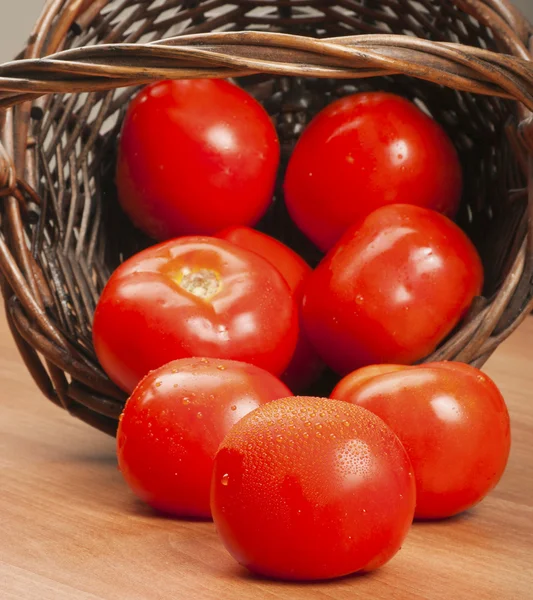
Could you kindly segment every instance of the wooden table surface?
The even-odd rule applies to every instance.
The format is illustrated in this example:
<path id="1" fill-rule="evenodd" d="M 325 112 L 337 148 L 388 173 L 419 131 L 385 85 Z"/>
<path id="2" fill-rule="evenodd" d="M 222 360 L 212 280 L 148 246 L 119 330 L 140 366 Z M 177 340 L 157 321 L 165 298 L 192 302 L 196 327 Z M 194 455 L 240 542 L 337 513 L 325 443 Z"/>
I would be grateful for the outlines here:
<path id="1" fill-rule="evenodd" d="M 479 507 L 465 515 L 446 522 L 414 525 L 401 551 L 388 565 L 373 574 L 318 584 L 284 584 L 255 578 L 238 566 L 219 543 L 212 523 L 174 521 L 154 516 L 133 498 L 123 483 L 115 461 L 113 440 L 76 421 L 41 397 L 19 359 L 2 316 L 0 321 L 0 599 L 33 600 L 123 600 L 327 599 L 533 600 L 533 317 L 494 355 L 486 369 L 503 391 L 509 405 L 513 427 L 513 445 L 509 466 L 498 488 Z"/>

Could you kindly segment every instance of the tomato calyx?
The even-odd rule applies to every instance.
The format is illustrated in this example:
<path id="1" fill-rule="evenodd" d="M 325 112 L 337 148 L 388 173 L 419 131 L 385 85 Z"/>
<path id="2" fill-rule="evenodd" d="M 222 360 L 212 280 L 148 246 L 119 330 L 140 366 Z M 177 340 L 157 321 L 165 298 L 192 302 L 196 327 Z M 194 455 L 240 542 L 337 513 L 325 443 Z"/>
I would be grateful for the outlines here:
<path id="1" fill-rule="evenodd" d="M 219 273 L 211 269 L 203 268 L 197 270 L 193 270 L 186 267 L 176 274 L 172 276 L 173 281 L 182 289 L 191 294 L 203 300 L 207 301 L 212 299 L 221 291 L 222 285 Z"/>

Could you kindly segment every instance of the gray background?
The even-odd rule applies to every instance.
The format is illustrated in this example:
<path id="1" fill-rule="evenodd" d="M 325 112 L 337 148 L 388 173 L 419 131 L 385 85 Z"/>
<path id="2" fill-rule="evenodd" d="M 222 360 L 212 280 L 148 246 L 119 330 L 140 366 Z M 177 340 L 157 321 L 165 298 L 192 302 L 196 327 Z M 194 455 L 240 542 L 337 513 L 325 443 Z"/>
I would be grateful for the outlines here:
<path id="1" fill-rule="evenodd" d="M 0 62 L 6 61 L 13 57 L 23 46 L 25 41 L 28 37 L 44 3 L 44 0 L 0 0 L 3 17 L 0 17 Z M 519 6 L 533 21 L 533 0 L 514 0 L 516 5 Z"/>

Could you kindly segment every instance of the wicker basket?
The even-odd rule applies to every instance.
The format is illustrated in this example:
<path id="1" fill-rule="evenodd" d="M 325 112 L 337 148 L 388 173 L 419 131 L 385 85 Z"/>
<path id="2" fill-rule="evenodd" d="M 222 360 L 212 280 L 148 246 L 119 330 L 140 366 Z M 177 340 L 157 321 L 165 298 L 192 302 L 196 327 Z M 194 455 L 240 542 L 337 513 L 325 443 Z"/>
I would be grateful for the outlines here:
<path id="1" fill-rule="evenodd" d="M 533 239 L 533 70 L 528 45 L 533 41 L 531 26 L 506 0 L 234 0 L 233 4 L 223 0 L 48 0 L 21 59 L 0 67 L 0 195 L 2 199 L 0 250 L 1 277 L 9 325 L 24 361 L 45 396 L 89 424 L 113 435 L 126 397 L 107 379 L 95 357 L 91 341 L 91 320 L 98 296 L 112 270 L 126 257 L 150 243 L 125 220 L 117 205 L 113 183 L 114 151 L 125 107 L 137 86 L 160 78 L 233 77 L 261 101 L 274 119 L 281 139 L 284 163 L 304 126 L 317 111 L 334 98 L 359 90 L 384 89 L 402 93 L 430 111 L 447 130 L 458 148 L 467 179 L 460 222 L 475 242 L 487 269 L 484 297 L 477 299 L 466 321 L 429 359 L 454 359 L 481 365 L 532 309 Z M 275 206 L 262 225 L 284 240 L 296 235 L 285 214 L 279 187 Z"/>

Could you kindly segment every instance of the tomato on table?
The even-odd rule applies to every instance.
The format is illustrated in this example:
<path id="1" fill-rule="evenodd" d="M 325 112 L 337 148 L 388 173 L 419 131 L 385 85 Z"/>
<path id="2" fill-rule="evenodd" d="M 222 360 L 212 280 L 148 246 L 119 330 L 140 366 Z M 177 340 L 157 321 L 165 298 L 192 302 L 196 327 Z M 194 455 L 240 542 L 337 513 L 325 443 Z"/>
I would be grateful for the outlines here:
<path id="1" fill-rule="evenodd" d="M 200 79 L 157 82 L 143 89 L 130 104 L 124 122 L 120 139 L 116 178 L 120 204 L 136 226 L 152 237 L 162 240 L 183 235 L 211 235 L 230 225 L 253 225 L 260 219 L 271 203 L 280 153 L 277 133 L 267 113 L 255 99 L 242 89 L 225 80 Z"/>
<path id="2" fill-rule="evenodd" d="M 329 250 L 349 226 L 383 205 L 406 203 L 434 209 L 452 218 L 457 211 L 462 193 L 462 172 L 456 150 L 440 125 L 406 99 L 396 95 L 380 92 L 355 94 L 331 103 L 315 117 L 303 133 L 295 148 L 288 165 L 285 182 L 285 200 L 290 214 L 300 229 L 323 251 Z"/>
<path id="3" fill-rule="evenodd" d="M 292 580 L 312 580 L 332 578 L 356 572 L 376 569 L 390 560 L 399 549 L 411 525 L 415 503 L 415 486 L 409 459 L 397 437 L 381 420 L 365 409 L 332 400 L 300 397 L 276 400 L 253 411 L 233 427 L 221 445 L 215 457 L 211 498 L 211 508 L 215 524 L 225 546 L 237 561 L 252 571 L 268 577 Z"/>
<path id="4" fill-rule="evenodd" d="M 333 391 L 331 398 L 343 400 L 370 410 L 386 422 L 403 443 L 412 463 L 416 481 L 417 493 L 416 518 L 433 519 L 452 516 L 468 509 L 478 503 L 493 489 L 500 479 L 507 463 L 510 447 L 510 429 L 509 416 L 503 397 L 492 380 L 476 368 L 462 363 L 440 362 L 411 367 L 383 365 L 383 371 L 378 367 L 367 367 L 345 377 Z"/>
<path id="5" fill-rule="evenodd" d="M 210 518 L 210 488 L 214 457 L 218 447 L 233 425 L 245 415 L 265 403 L 290 394 L 288 388 L 274 376 L 260 368 L 242 362 L 203 358 L 190 358 L 173 361 L 148 374 L 136 388 L 127 402 L 119 424 L 117 439 L 117 452 L 120 469 L 126 481 L 135 494 L 158 511 L 182 517 Z"/>
<path id="6" fill-rule="evenodd" d="M 221 231 L 216 236 L 258 254 L 270 262 L 281 273 L 292 292 L 297 305 L 301 305 L 304 283 L 313 270 L 302 257 L 277 239 L 251 228 L 236 226 Z M 281 378 L 293 392 L 298 392 L 308 389 L 320 376 L 325 366 L 311 345 L 300 323 L 300 328 L 297 345 L 292 360 Z"/>
<path id="7" fill-rule="evenodd" d="M 382 363 L 411 364 L 430 354 L 466 314 L 473 300 L 482 290 L 483 271 L 480 259 L 471 241 L 453 222 L 435 211 L 410 205 L 391 205 L 378 209 L 350 228 L 309 277 L 306 284 L 302 311 L 304 326 L 311 342 L 326 364 L 343 375 L 363 366 Z"/>
<path id="8" fill-rule="evenodd" d="M 103 291 L 94 316 L 93 337 L 96 354 L 103 368 L 114 382 L 129 393 L 149 371 L 178 358 L 200 356 L 232 359 L 251 363 L 277 375 L 283 372 L 292 358 L 298 336 L 298 317 L 296 305 L 285 280 L 271 264 L 256 254 L 219 239 L 193 236 L 181 238 L 160 244 L 139 253 L 122 264 L 112 276 Z"/>

